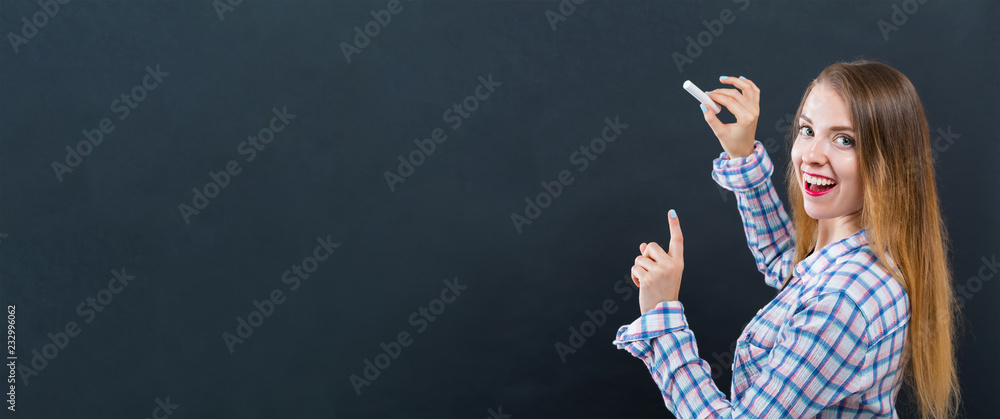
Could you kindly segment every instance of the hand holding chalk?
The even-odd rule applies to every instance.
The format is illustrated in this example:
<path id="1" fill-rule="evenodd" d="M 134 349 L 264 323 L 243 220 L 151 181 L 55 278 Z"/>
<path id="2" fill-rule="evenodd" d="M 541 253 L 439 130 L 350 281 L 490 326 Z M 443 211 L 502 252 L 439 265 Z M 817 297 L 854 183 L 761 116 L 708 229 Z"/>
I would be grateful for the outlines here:
<path id="1" fill-rule="evenodd" d="M 729 158 L 741 158 L 749 156 L 754 150 L 755 131 L 759 112 L 759 97 L 760 91 L 754 83 L 746 78 L 721 76 L 719 82 L 731 85 L 736 89 L 728 88 L 713 90 L 711 98 L 688 81 L 684 83 L 684 88 L 701 101 L 707 100 L 715 112 L 709 112 L 703 107 L 703 116 L 719 140 Z M 713 98 L 733 114 L 737 119 L 735 123 L 723 124 L 718 117 L 718 106 L 713 102 Z"/>
<path id="2" fill-rule="evenodd" d="M 699 101 L 704 104 L 709 106 L 716 113 L 720 112 L 721 110 L 717 104 L 710 98 L 699 88 L 689 80 L 684 82 L 683 87 L 686 90 L 694 97 Z"/>

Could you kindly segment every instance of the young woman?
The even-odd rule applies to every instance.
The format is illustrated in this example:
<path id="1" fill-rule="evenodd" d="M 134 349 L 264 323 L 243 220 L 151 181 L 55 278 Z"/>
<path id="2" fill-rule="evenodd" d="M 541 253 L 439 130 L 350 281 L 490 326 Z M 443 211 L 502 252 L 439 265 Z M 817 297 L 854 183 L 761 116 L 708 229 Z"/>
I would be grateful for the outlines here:
<path id="1" fill-rule="evenodd" d="M 699 357 L 694 334 L 688 327 L 678 295 L 683 267 L 683 237 L 675 211 L 669 211 L 670 240 L 668 252 L 655 243 L 641 244 L 631 274 L 639 289 L 641 318 L 619 329 L 614 344 L 643 360 L 661 391 L 666 406 L 679 418 L 725 417 L 796 418 L 807 417 L 896 418 L 895 400 L 903 380 L 912 390 L 923 418 L 953 417 L 960 397 L 953 348 L 954 299 L 950 283 L 946 233 L 939 210 L 928 125 L 916 90 L 904 75 L 885 64 L 862 61 L 829 65 L 808 87 L 798 108 L 790 161 L 786 174 L 793 217 L 788 217 L 770 179 L 774 167 L 761 143 L 754 140 L 761 91 L 747 78 L 721 77 L 721 82 L 736 87 L 715 90 L 708 95 L 736 116 L 737 122 L 723 125 L 714 113 L 702 106 L 703 115 L 725 150 L 713 163 L 713 179 L 736 195 L 748 243 L 767 285 L 778 288 L 778 295 L 751 320 L 737 341 L 730 400 L 713 384 L 708 363 Z"/>

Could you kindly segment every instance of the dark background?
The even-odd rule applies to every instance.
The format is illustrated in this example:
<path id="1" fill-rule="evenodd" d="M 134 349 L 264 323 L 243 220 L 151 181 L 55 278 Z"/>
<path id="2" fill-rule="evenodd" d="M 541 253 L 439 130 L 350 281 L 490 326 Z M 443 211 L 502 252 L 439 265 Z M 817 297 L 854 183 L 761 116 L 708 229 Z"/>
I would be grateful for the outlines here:
<path id="1" fill-rule="evenodd" d="M 16 306 L 18 365 L 23 366 L 72 320 L 82 330 L 35 376 L 16 382 L 17 412 L 3 417 L 150 417 L 159 399 L 179 405 L 171 418 L 294 418 L 489 417 L 492 411 L 516 418 L 613 418 L 670 416 L 643 363 L 611 345 L 617 327 L 638 317 L 638 299 L 614 291 L 624 285 L 641 241 L 668 242 L 666 210 L 676 208 L 684 230 L 686 267 L 681 295 L 691 327 L 723 393 L 730 394 L 732 354 L 728 350 L 748 320 L 774 295 L 755 268 L 732 193 L 720 191 L 709 173 L 721 147 L 681 84 L 688 78 L 706 90 L 719 88 L 718 75 L 750 77 L 763 91 L 757 132 L 779 169 L 787 163 L 784 116 L 795 111 L 807 83 L 832 62 L 864 58 L 886 62 L 909 76 L 921 95 L 931 128 L 961 135 L 938 154 L 938 184 L 952 245 L 955 285 L 979 290 L 966 299 L 958 357 L 967 418 L 997 417 L 999 288 L 995 281 L 972 280 L 987 259 L 1000 253 L 998 90 L 1000 3 L 927 1 L 886 39 L 877 26 L 905 2 L 808 2 L 751 0 L 745 11 L 732 1 L 585 1 L 552 30 L 545 11 L 558 12 L 560 1 L 406 1 L 371 43 L 347 62 L 340 50 L 387 2 L 245 1 L 219 17 L 211 1 L 71 1 L 14 52 L 8 33 L 22 33 L 23 18 L 42 10 L 37 1 L 0 1 L 0 10 L 0 139 L 0 304 Z M 222 338 L 276 287 L 288 298 L 231 355 Z M 390 190 L 384 177 L 436 127 L 449 136 L 406 181 Z M 232 159 L 243 168 L 200 214 L 185 223 L 178 209 Z M 105 117 L 116 127 L 61 183 L 51 167 Z M 564 169 L 575 179 L 520 235 L 510 219 Z M 350 381 L 401 332 L 410 332 L 413 342 L 358 396 Z M 283 272 L 312 254 L 318 236 L 342 245 L 294 292 L 281 280 Z M 680 72 L 672 57 L 726 8 L 737 18 Z M 629 128 L 581 173 L 569 158 L 617 116 Z M 555 348 L 609 298 L 619 307 L 579 349 L 562 360 Z M 274 107 L 297 115 L 251 163 L 236 147 L 268 123 Z M 123 121 L 110 108 L 112 101 L 141 83 L 148 65 L 170 73 Z M 76 307 L 108 285 L 112 270 L 123 270 L 136 278 L 87 324 Z M 502 84 L 454 131 L 441 113 L 474 92 L 479 76 Z M 409 315 L 439 296 L 444 279 L 469 287 L 419 334 Z M 905 392 L 897 404 L 903 417 L 913 417 Z M 773 179 L 784 198 L 782 170 Z"/>

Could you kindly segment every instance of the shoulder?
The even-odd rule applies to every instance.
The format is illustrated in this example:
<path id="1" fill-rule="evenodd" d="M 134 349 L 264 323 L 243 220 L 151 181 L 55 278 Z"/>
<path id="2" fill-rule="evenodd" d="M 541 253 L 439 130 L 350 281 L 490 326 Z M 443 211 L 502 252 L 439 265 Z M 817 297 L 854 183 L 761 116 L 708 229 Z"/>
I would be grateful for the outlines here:
<path id="1" fill-rule="evenodd" d="M 909 317 L 909 308 L 907 295 L 900 282 L 878 264 L 870 247 L 866 243 L 837 257 L 826 269 L 807 284 L 803 296 L 803 300 L 837 297 L 850 301 L 852 306 L 858 310 L 866 323 L 867 335 L 871 342 L 877 342 L 907 324 Z"/>

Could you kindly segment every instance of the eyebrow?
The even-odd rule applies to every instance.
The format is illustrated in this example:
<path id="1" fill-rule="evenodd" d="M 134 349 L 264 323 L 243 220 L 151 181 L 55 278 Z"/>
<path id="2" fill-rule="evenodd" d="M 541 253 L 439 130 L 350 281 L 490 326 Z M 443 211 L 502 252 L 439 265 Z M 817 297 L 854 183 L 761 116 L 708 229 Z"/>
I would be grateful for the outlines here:
<path id="1" fill-rule="evenodd" d="M 834 126 L 829 128 L 832 131 L 850 131 L 848 132 L 854 133 L 853 128 L 849 126 Z M 813 123 L 812 120 L 805 115 L 803 114 L 804 115 L 800 115 L 800 117 L 810 123 Z"/>

